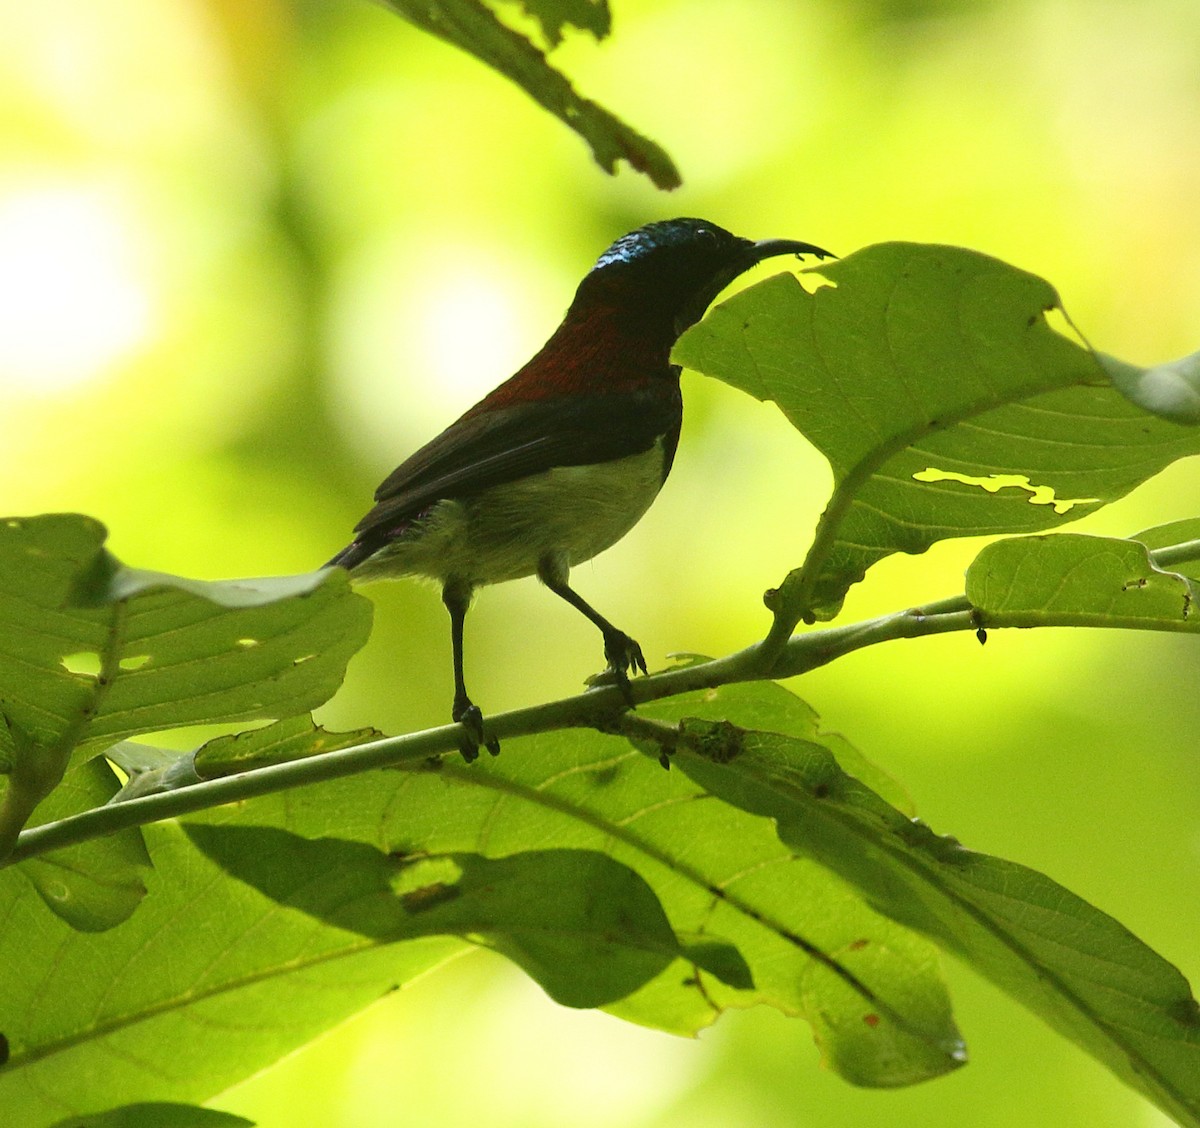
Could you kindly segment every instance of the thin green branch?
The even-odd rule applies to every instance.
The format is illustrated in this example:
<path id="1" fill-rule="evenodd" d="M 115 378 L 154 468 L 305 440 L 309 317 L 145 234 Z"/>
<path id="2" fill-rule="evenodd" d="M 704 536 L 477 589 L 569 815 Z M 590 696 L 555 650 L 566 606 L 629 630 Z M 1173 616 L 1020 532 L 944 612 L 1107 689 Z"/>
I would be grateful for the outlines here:
<path id="1" fill-rule="evenodd" d="M 457 750 L 460 738 L 459 725 L 449 725 L 381 740 L 114 803 L 21 832 L 14 849 L 0 867 L 115 832 L 241 800 L 373 770 L 409 764 Z M 995 625 L 982 618 L 964 596 L 956 596 L 858 623 L 810 631 L 791 637 L 769 669 L 763 665 L 760 643 L 720 658 L 672 668 L 632 682 L 629 689 L 635 704 L 734 683 L 795 677 L 859 649 L 898 639 L 916 638 Z M 488 717 L 489 732 L 502 740 L 569 727 L 589 727 L 608 732 L 619 730 L 627 705 L 617 687 L 604 684 L 579 695 Z M 1200 540 L 1151 552 L 1157 565 L 1200 557 Z M 1047 616 L 1038 626 L 1078 625 L 1063 616 Z"/>
<path id="2" fill-rule="evenodd" d="M 459 744 L 459 726 L 450 725 L 385 739 L 115 803 L 23 831 L 5 865 L 132 827 L 300 786 L 346 777 L 366 771 L 412 763 L 456 750 Z M 790 677 L 821 666 L 846 653 L 879 642 L 975 628 L 969 606 L 962 597 L 852 625 L 807 633 L 791 639 L 770 677 Z M 576 696 L 488 717 L 489 731 L 502 740 L 568 727 L 591 727 L 610 732 L 627 706 L 616 686 L 602 686 Z M 741 681 L 764 680 L 768 675 L 756 666 L 757 645 L 721 658 L 670 669 L 632 683 L 631 690 L 635 704 Z"/>

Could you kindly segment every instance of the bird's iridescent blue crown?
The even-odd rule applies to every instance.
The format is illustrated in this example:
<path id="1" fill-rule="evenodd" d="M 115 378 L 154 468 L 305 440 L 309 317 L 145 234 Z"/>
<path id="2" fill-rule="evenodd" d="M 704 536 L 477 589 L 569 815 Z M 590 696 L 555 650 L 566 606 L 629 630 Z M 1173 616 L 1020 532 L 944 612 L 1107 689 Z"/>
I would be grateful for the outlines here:
<path id="1" fill-rule="evenodd" d="M 633 264 L 666 250 L 692 247 L 707 246 L 714 250 L 721 247 L 734 247 L 745 242 L 723 228 L 709 221 L 693 218 L 678 218 L 649 223 L 617 239 L 598 259 L 593 270 L 601 270 L 611 266 Z"/>
<path id="2" fill-rule="evenodd" d="M 649 223 L 616 240 L 600 257 L 578 287 L 569 315 L 582 316 L 597 308 L 619 310 L 627 322 L 653 326 L 655 332 L 674 338 L 702 317 L 707 307 L 732 280 L 765 258 L 786 254 L 828 256 L 828 252 L 807 243 L 779 239 L 754 242 L 737 236 L 710 221 L 694 218 L 678 218 Z"/>

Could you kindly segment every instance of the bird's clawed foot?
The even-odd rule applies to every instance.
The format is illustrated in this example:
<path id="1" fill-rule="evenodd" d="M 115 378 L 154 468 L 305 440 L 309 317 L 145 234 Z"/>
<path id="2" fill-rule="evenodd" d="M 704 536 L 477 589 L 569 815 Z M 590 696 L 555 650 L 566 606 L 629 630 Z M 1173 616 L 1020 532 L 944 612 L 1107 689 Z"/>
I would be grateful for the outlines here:
<path id="1" fill-rule="evenodd" d="M 648 673 L 646 662 L 639 644 L 624 632 L 614 631 L 604 635 L 604 652 L 610 668 L 621 677 L 625 677 L 628 671 Z"/>
<path id="2" fill-rule="evenodd" d="M 456 703 L 452 713 L 452 719 L 463 726 L 464 732 L 459 741 L 459 749 L 463 758 L 468 764 L 473 762 L 478 758 L 480 746 L 485 747 L 491 755 L 496 756 L 501 751 L 497 738 L 485 739 L 482 711 L 468 700 L 461 703 Z"/>
<path id="3" fill-rule="evenodd" d="M 622 631 L 614 629 L 604 632 L 604 652 L 608 665 L 604 671 L 589 680 L 589 684 L 616 684 L 630 707 L 634 705 L 630 689 L 629 672 L 648 674 L 646 662 L 640 646 L 636 641 Z"/>

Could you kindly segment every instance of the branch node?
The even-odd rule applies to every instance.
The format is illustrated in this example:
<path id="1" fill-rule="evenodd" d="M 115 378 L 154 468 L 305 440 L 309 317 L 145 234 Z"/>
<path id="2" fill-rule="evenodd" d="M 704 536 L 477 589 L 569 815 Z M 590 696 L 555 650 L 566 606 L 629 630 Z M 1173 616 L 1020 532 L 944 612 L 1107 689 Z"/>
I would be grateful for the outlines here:
<path id="1" fill-rule="evenodd" d="M 680 726 L 640 717 L 629 711 L 616 719 L 616 726 L 611 730 L 614 734 L 623 736 L 636 746 L 649 744 L 658 746 L 658 761 L 665 770 L 669 770 L 671 757 L 679 746 L 681 734 Z"/>

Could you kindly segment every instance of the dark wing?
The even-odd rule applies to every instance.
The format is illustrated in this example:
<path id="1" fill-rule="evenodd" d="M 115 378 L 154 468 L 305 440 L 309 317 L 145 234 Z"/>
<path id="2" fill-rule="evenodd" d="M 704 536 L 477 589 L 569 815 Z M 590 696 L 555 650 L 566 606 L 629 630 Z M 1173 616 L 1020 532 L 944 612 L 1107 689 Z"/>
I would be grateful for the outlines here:
<path id="1" fill-rule="evenodd" d="M 352 567 L 375 551 L 406 523 L 438 500 L 461 497 L 561 466 L 606 462 L 646 451 L 663 435 L 669 435 L 665 473 L 677 439 L 681 407 L 678 385 L 666 379 L 645 391 L 613 393 L 589 397 L 556 397 L 464 416 L 400 465 L 376 490 L 376 505 L 356 526 L 357 541 L 330 562 Z"/>

